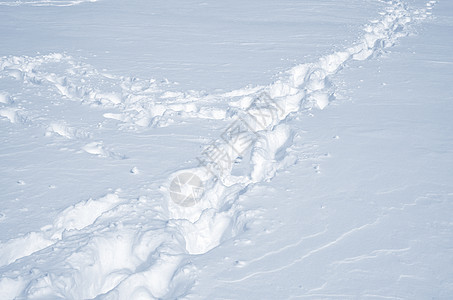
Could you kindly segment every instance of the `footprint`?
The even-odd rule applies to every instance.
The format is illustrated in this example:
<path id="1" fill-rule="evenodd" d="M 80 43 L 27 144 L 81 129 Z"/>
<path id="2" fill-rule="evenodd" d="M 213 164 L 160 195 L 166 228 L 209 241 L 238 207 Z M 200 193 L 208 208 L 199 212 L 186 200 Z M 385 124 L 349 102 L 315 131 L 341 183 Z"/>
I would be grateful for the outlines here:
<path id="1" fill-rule="evenodd" d="M 0 92 L 0 103 L 7 104 L 7 105 L 10 104 L 11 100 L 9 94 L 5 92 Z"/>
<path id="2" fill-rule="evenodd" d="M 18 114 L 19 109 L 17 108 L 13 108 L 9 107 L 0 110 L 0 117 L 6 118 L 10 123 L 15 123 L 19 121 L 20 120 L 20 116 Z"/>

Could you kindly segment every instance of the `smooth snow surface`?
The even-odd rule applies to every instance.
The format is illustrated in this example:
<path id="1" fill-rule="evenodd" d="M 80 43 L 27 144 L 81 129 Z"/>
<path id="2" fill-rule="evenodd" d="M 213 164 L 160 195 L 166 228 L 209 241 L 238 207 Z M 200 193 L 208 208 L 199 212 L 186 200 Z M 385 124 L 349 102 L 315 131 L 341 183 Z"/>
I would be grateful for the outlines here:
<path id="1" fill-rule="evenodd" d="M 452 4 L 445 1 L 298 1 L 273 1 L 220 4 L 213 1 L 156 4 L 140 1 L 102 1 L 0 1 L 2 48 L 0 62 L 1 189 L 0 224 L 0 299 L 291 299 L 449 299 L 453 294 L 453 273 L 448 267 L 453 260 L 453 150 L 452 127 Z"/>

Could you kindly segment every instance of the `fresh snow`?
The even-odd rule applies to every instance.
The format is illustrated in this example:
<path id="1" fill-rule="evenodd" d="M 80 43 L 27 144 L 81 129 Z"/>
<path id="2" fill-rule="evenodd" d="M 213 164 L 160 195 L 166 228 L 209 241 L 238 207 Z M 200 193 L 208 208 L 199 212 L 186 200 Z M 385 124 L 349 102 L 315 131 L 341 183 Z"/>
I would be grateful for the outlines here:
<path id="1" fill-rule="evenodd" d="M 0 52 L 1 197 L 0 216 L 0 299 L 298 299 L 449 299 L 453 294 L 453 273 L 448 266 L 453 262 L 453 190 L 452 87 L 452 4 L 445 1 L 303 1 L 218 3 L 207 1 L 157 3 L 106 1 L 0 1 L 2 48 Z"/>

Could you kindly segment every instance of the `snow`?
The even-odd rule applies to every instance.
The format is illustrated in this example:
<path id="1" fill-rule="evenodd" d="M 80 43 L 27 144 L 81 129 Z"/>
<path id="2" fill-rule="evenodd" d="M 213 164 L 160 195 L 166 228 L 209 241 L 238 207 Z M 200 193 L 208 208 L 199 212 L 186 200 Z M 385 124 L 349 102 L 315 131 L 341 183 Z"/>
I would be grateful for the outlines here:
<path id="1" fill-rule="evenodd" d="M 338 299 L 449 299 L 453 293 L 452 272 L 447 267 L 452 260 L 453 161 L 451 67 L 452 4 L 445 1 L 303 1 L 259 1 L 219 3 L 212 1 L 167 2 L 163 4 L 112 1 L 0 1 L 3 46 L 0 52 L 1 198 L 0 215 L 0 299 L 287 299 L 291 298 Z"/>

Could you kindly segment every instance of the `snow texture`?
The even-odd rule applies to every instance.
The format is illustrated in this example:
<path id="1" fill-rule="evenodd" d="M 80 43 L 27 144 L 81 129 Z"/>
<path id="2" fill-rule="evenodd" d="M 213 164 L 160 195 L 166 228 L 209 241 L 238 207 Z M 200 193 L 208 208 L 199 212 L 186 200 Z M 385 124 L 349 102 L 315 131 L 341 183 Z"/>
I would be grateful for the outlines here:
<path id="1" fill-rule="evenodd" d="M 417 68 L 406 66 L 413 77 L 400 78 L 399 68 L 412 61 L 399 43 L 413 39 L 417 30 L 435 22 L 431 11 L 446 2 L 396 1 L 373 2 L 380 10 L 351 43 L 331 47 L 331 51 L 277 73 L 270 84 L 249 85 L 228 91 L 180 90 L 178 85 L 169 81 L 122 75 L 97 67 L 92 57 L 90 63 L 64 48 L 47 54 L 27 55 L 6 54 L 0 58 L 0 124 L 2 128 L 2 197 L 5 202 L 0 208 L 0 225 L 3 231 L 0 244 L 0 299 L 237 299 L 244 298 L 381 299 L 446 299 L 453 294 L 453 273 L 446 268 L 453 258 L 450 250 L 453 244 L 451 216 L 453 193 L 451 169 L 435 168 L 437 186 L 421 180 L 427 174 L 417 162 L 419 157 L 452 167 L 451 134 L 423 128 L 417 120 L 432 105 L 414 96 L 412 101 L 405 99 L 404 82 L 417 82 Z M 438 93 L 445 100 L 434 103 L 446 116 L 437 111 L 423 121 L 451 127 L 451 94 L 443 84 L 451 78 L 451 42 L 444 36 L 445 49 L 439 50 L 439 61 L 419 66 L 420 73 L 444 66 Z M 37 6 L 71 9 L 92 5 L 113 5 L 106 1 L 0 1 L 0 9 L 32 9 Z M 391 128 L 407 130 L 406 136 L 416 135 L 415 129 L 420 128 L 420 138 L 439 142 L 429 150 L 411 145 L 401 145 L 403 138 Z M 402 49 L 397 67 L 388 67 L 389 81 L 373 87 L 377 80 L 386 80 L 384 66 Z M 414 162 L 413 170 L 400 185 L 399 171 L 412 169 L 404 161 Z M 385 121 L 378 118 L 399 113 L 401 117 Z M 322 20 L 317 20 L 318 36 L 323 34 Z M 447 32 L 453 24 L 437 24 Z M 383 154 L 396 153 L 390 160 Z M 382 94 L 383 100 L 371 98 Z M 449 14 L 453 8 L 445 3 Z M 429 39 L 420 32 L 418 38 Z"/>

